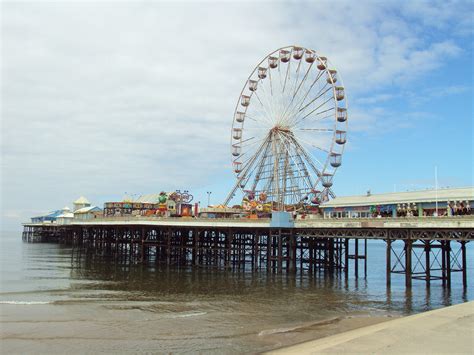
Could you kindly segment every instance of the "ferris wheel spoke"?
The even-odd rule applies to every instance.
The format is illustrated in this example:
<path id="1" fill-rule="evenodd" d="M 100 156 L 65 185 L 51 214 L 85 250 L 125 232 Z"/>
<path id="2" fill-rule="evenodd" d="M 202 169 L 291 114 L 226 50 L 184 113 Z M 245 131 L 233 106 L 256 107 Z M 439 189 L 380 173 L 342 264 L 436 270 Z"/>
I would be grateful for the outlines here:
<path id="1" fill-rule="evenodd" d="M 241 175 L 244 176 L 245 176 L 249 169 L 258 157 L 266 143 L 267 145 L 268 143 L 268 139 L 266 139 L 257 150 L 255 154 L 254 155 L 249 157 L 244 163 L 240 163 L 242 164 L 242 168 Z"/>
<path id="2" fill-rule="evenodd" d="M 295 98 L 301 87 L 303 85 L 307 78 L 312 67 L 313 63 L 311 63 L 308 67 L 308 68 L 302 80 L 295 91 L 292 96 L 292 98 Z"/>
<path id="3" fill-rule="evenodd" d="M 294 84 L 293 87 L 294 87 L 293 92 L 297 91 L 296 90 L 296 86 L 298 81 L 300 68 L 303 61 L 301 58 L 299 61 L 298 59 L 298 64 L 295 74 Z"/>
<path id="4" fill-rule="evenodd" d="M 302 112 L 303 111 L 313 103 L 328 92 L 328 91 L 332 89 L 332 88 L 330 85 L 325 91 L 324 88 L 329 85 L 325 85 L 318 93 L 316 97 L 313 99 L 307 104 L 303 107 L 301 108 L 299 108 L 298 112 Z M 331 98 L 332 100 L 332 97 Z"/>
<path id="5" fill-rule="evenodd" d="M 294 163 L 296 168 L 299 172 L 300 173 L 300 177 L 309 176 L 309 174 L 303 161 L 300 161 L 298 164 L 294 159 L 294 157 L 298 157 L 298 155 L 296 151 L 292 154 L 291 153 L 291 146 L 292 148 L 291 142 L 288 137 L 285 136 L 283 140 L 285 142 L 284 144 L 285 148 L 289 154 Z M 302 166 L 303 172 L 300 167 L 300 166 Z M 301 173 L 304 172 L 304 174 Z"/>
<path id="6" fill-rule="evenodd" d="M 267 144 L 262 156 L 262 159 L 260 160 L 260 164 L 258 164 L 258 168 L 252 187 L 252 191 L 256 191 L 255 190 L 257 186 L 264 169 L 267 156 L 270 144 Z"/>
<path id="7" fill-rule="evenodd" d="M 314 151 L 315 150 L 308 149 L 304 149 L 303 145 L 309 146 L 309 148 L 312 148 L 312 146 L 305 143 L 304 142 L 302 146 L 301 144 L 301 150 L 303 150 L 299 153 L 304 156 L 305 156 L 306 159 L 310 160 L 312 165 L 313 171 L 318 178 L 319 178 L 324 171 L 325 171 L 325 167 L 323 163 L 321 161 L 316 155 Z M 324 152 L 326 157 L 328 153 Z"/>
<path id="8" fill-rule="evenodd" d="M 315 148 L 325 153 L 329 154 L 330 152 L 330 151 L 319 146 L 309 142 L 305 140 L 300 137 L 297 137 L 297 141 L 301 142 L 313 148 Z"/>
<path id="9" fill-rule="evenodd" d="M 248 149 L 257 145 L 267 138 L 261 138 L 263 139 L 256 140 L 252 142 L 245 144 L 240 145 L 241 149 Z M 239 157 L 243 155 L 242 153 Z"/>
<path id="10" fill-rule="evenodd" d="M 300 128 L 296 130 L 303 131 L 311 131 L 328 132 L 334 132 L 334 129 L 324 128 Z"/>
<path id="11" fill-rule="evenodd" d="M 261 112 L 265 114 L 265 116 L 270 123 L 270 125 L 272 121 L 271 117 L 272 117 L 271 113 L 269 113 L 266 107 L 262 102 L 256 91 L 255 93 L 254 93 L 257 98 L 257 99 L 261 106 Z"/>
<path id="12" fill-rule="evenodd" d="M 275 97 L 272 92 L 269 96 L 264 84 L 263 86 L 263 83 L 261 87 L 263 92 L 263 93 L 267 103 L 271 111 L 270 114 L 271 114 L 270 119 L 270 123 L 273 127 L 275 116 L 276 118 L 276 111 L 277 109 L 275 101 Z M 272 74 L 269 74 L 269 78 L 270 76 Z M 272 85 L 271 82 L 270 85 Z M 270 90 L 273 91 L 272 89 Z"/>
<path id="13" fill-rule="evenodd" d="M 295 140 L 294 142 L 298 148 L 298 149 L 308 162 L 310 166 L 314 171 L 318 177 L 319 178 L 322 174 L 321 170 L 318 169 L 314 164 L 309 153 L 302 147 L 300 143 Z M 313 158 L 323 167 L 324 170 L 324 166 L 313 154 Z"/>
<path id="14" fill-rule="evenodd" d="M 298 81 L 299 73 L 302 61 L 302 59 L 299 59 L 298 61 L 298 65 L 296 70 L 295 75 L 294 85 L 291 85 L 295 88 L 292 92 L 296 91 L 296 86 Z M 283 122 L 287 122 L 286 114 L 289 106 L 291 106 L 291 102 L 292 103 L 294 98 L 292 97 L 289 104 L 288 104 L 282 113 L 282 118 Z M 288 62 L 291 63 L 291 60 Z M 290 88 L 290 92 L 292 91 Z M 291 80 L 290 81 L 291 83 Z"/>
<path id="15" fill-rule="evenodd" d="M 332 97 L 329 97 L 328 99 L 317 107 L 301 118 L 298 118 L 297 120 L 297 124 L 300 120 L 301 121 L 308 117 L 315 112 L 325 105 L 330 101 L 332 100 Z"/>
<path id="16" fill-rule="evenodd" d="M 294 91 L 290 101 L 284 110 L 282 116 L 283 116 L 283 120 L 287 123 L 289 123 L 289 118 L 291 111 L 291 109 L 289 114 L 288 111 L 293 103 L 296 96 L 303 83 L 304 83 L 307 77 L 312 66 L 312 62 L 308 68 L 302 80 L 298 86 L 296 89 L 296 87 L 297 79 L 295 82 L 295 91 Z M 300 63 L 301 65 L 301 61 L 300 59 Z M 299 71 L 299 67 L 298 65 L 298 69 Z"/>
<path id="17" fill-rule="evenodd" d="M 273 97 L 273 87 L 271 77 L 272 77 L 271 73 L 272 71 L 270 67 L 269 66 L 268 73 L 269 83 L 271 96 Z"/>
<path id="18" fill-rule="evenodd" d="M 267 105 L 268 105 L 270 111 L 269 114 L 269 122 L 273 127 L 275 114 L 276 107 L 273 94 L 269 95 L 262 80 L 262 85 L 260 86 L 262 90 L 263 96 L 266 100 L 265 100 Z"/>
<path id="19" fill-rule="evenodd" d="M 309 124 L 310 123 L 322 123 L 322 121 L 328 118 L 334 118 L 334 114 L 328 114 L 330 115 L 320 116 L 319 116 L 313 119 L 310 119 L 300 120 L 294 124 L 295 128 L 293 129 L 297 130 L 301 125 L 299 124 L 305 123 L 305 122 Z M 313 117 L 317 115 L 319 114 L 314 114 Z M 309 115 L 308 117 L 310 117 Z"/>
<path id="20" fill-rule="evenodd" d="M 320 71 L 317 76 L 308 89 L 305 94 L 301 101 L 296 105 L 294 106 L 299 110 L 309 94 L 314 86 L 319 80 L 322 77 L 323 71 Z"/>
<path id="21" fill-rule="evenodd" d="M 289 75 L 291 63 L 292 62 L 291 59 L 288 62 L 287 69 L 284 82 L 282 89 L 281 93 L 282 91 L 282 94 L 285 90 L 286 85 L 288 77 L 289 77 Z M 293 52 L 293 48 L 290 52 L 290 59 L 291 57 Z"/>
<path id="22" fill-rule="evenodd" d="M 281 68 L 281 63 L 282 63 L 280 59 L 280 65 L 278 65 L 278 70 L 279 76 L 278 74 L 280 87 L 284 86 L 283 85 L 282 81 Z"/>
<path id="23" fill-rule="evenodd" d="M 334 110 L 336 108 L 333 106 L 329 108 L 325 110 L 320 111 L 311 116 L 315 117 L 313 118 L 315 119 L 310 122 L 316 121 L 320 121 L 327 118 L 334 117 L 334 113 L 328 114 L 330 115 L 320 116 L 321 115 Z M 296 126 L 302 121 L 297 121 L 293 124 Z"/>
<path id="24" fill-rule="evenodd" d="M 248 115 L 247 113 L 245 116 L 245 117 L 250 119 L 255 122 L 259 122 L 258 121 L 257 119 L 253 117 Z"/>

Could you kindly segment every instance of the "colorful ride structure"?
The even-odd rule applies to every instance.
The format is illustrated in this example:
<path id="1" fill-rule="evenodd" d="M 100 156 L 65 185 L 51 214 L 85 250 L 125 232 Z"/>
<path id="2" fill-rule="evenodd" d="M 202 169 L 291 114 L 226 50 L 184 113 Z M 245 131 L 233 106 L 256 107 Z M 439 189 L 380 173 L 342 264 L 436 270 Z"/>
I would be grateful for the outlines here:
<path id="1" fill-rule="evenodd" d="M 106 202 L 104 205 L 104 217 L 125 217 L 132 216 L 183 217 L 192 217 L 197 214 L 196 207 L 191 204 L 193 197 L 186 189 L 184 192 L 177 190 L 172 192 L 167 192 L 163 191 L 158 194 L 152 194 L 140 196 L 136 199 L 124 198 L 124 200 L 119 202 Z"/>

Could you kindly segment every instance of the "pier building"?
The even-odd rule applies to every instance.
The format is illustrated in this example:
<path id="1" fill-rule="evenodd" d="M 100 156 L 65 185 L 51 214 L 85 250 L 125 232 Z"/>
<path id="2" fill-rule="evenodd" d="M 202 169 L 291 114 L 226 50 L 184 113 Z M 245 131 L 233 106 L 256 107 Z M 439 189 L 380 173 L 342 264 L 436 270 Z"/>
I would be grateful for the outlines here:
<path id="1" fill-rule="evenodd" d="M 154 216 L 165 217 L 190 217 L 198 214 L 196 203 L 193 207 L 191 203 L 193 196 L 186 190 L 183 192 L 178 190 L 171 192 L 164 192 L 142 195 L 137 198 L 126 197 L 124 200 L 116 202 L 106 202 L 104 205 L 104 217 L 128 217 L 145 216 L 150 217 Z"/>
<path id="2" fill-rule="evenodd" d="M 75 210 L 73 214 L 75 219 L 82 220 L 87 220 L 97 218 L 99 218 L 103 216 L 103 210 L 97 206 L 89 206 L 87 207 L 83 207 L 77 210 Z"/>
<path id="3" fill-rule="evenodd" d="M 67 211 L 63 209 L 59 210 L 55 210 L 48 213 L 47 214 L 33 217 L 31 217 L 31 222 L 34 223 L 52 223 L 56 222 L 57 218 L 61 215 Z"/>
<path id="4" fill-rule="evenodd" d="M 366 195 L 337 197 L 321 205 L 324 218 L 362 218 L 385 217 L 420 217 L 445 216 L 469 215 L 473 213 L 472 208 L 474 205 L 474 187 L 467 187 L 463 188 L 449 188 L 390 193 L 378 194 L 371 194 L 369 191 Z"/>

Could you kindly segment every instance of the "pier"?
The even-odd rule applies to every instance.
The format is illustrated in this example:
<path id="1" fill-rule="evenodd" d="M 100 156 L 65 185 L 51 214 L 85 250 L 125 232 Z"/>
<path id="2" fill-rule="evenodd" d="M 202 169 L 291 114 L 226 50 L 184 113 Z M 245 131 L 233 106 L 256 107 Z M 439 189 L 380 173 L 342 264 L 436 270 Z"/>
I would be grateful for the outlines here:
<path id="1" fill-rule="evenodd" d="M 406 288 L 411 288 L 413 280 L 422 280 L 429 286 L 431 282 L 440 282 L 447 288 L 451 287 L 452 273 L 461 273 L 463 286 L 467 288 L 467 257 L 466 244 L 474 239 L 474 216 L 463 217 L 388 219 L 328 219 L 296 220 L 294 228 L 270 228 L 270 220 L 182 218 L 106 218 L 75 222 L 65 225 L 46 223 L 24 223 L 23 241 L 28 242 L 51 242 L 73 245 L 73 252 L 94 254 L 132 263 L 159 264 L 180 267 L 202 267 L 219 268 L 238 271 L 264 271 L 273 273 L 296 272 L 315 274 L 324 273 L 330 275 L 337 273 L 347 276 L 351 273 L 356 277 L 367 276 L 367 243 L 373 240 L 380 240 L 386 242 L 386 283 L 390 286 L 393 275 L 404 275 Z"/>

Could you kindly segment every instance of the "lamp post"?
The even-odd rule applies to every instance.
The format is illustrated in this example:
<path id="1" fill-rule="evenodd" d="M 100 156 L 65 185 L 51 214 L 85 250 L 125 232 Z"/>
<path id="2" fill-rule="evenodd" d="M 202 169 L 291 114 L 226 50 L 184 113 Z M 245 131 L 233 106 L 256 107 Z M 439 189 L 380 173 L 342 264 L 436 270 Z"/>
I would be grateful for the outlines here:
<path id="1" fill-rule="evenodd" d="M 207 204 L 209 208 L 210 204 L 210 195 L 213 193 L 211 191 L 207 191 L 208 199 L 208 204 Z"/>

